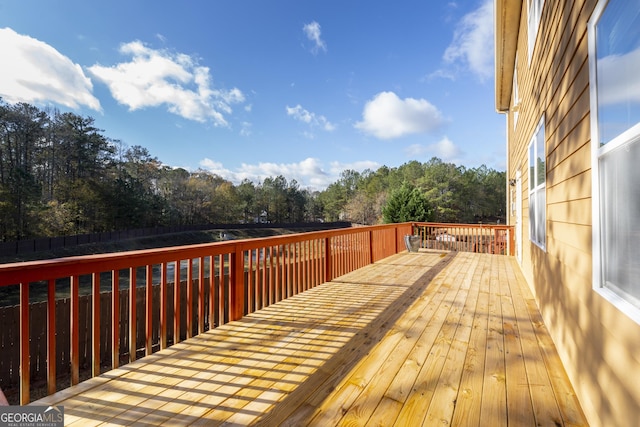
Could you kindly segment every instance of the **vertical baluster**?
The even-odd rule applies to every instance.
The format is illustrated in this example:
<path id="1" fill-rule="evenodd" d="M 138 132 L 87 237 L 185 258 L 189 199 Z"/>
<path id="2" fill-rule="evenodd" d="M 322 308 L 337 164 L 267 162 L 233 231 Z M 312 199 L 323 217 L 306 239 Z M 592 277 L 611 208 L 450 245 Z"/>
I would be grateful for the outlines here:
<path id="1" fill-rule="evenodd" d="M 353 236 L 354 235 L 350 234 L 345 236 L 347 253 L 346 252 L 347 257 L 346 259 L 347 265 L 345 273 L 350 273 L 353 269 Z"/>
<path id="2" fill-rule="evenodd" d="M 280 253 L 281 245 L 275 246 L 275 302 L 279 302 L 283 299 L 282 284 L 281 266 L 281 262 Z"/>
<path id="3" fill-rule="evenodd" d="M 193 335 L 193 284 L 193 259 L 189 258 L 187 261 L 187 269 L 186 292 L 186 329 L 187 327 L 186 336 L 187 338 L 191 338 Z"/>
<path id="4" fill-rule="evenodd" d="M 311 249 L 312 265 L 313 281 L 312 286 L 315 287 L 319 285 L 318 268 L 318 260 L 317 243 L 317 239 L 315 239 L 311 241 Z"/>
<path id="5" fill-rule="evenodd" d="M 92 286 L 92 329 L 91 338 L 92 358 L 91 362 L 92 376 L 96 376 L 100 375 L 100 279 L 99 274 L 94 272 L 91 276 Z"/>
<path id="6" fill-rule="evenodd" d="M 30 399 L 30 329 L 29 318 L 30 314 L 29 297 L 29 283 L 20 283 L 20 306 L 19 310 L 20 316 L 20 388 L 20 404 L 25 405 L 29 403 Z"/>
<path id="7" fill-rule="evenodd" d="M 231 287 L 232 286 L 231 280 L 227 280 L 227 278 L 231 279 L 231 269 L 228 270 L 225 268 L 227 264 L 231 268 L 231 254 L 224 255 L 220 255 L 220 283 L 222 283 L 222 289 L 224 289 L 224 294 L 226 303 L 226 307 L 227 313 L 226 312 L 225 322 L 232 319 L 231 314 L 233 311 L 233 306 L 231 303 Z"/>
<path id="8" fill-rule="evenodd" d="M 208 315 L 209 323 L 209 330 L 215 329 L 215 313 L 216 309 L 215 300 L 215 256 L 209 256 L 209 311 Z"/>
<path id="9" fill-rule="evenodd" d="M 120 337 L 120 303 L 119 274 L 119 270 L 112 270 L 112 294 L 111 298 L 112 314 L 111 322 L 112 342 L 112 356 L 111 354 L 112 369 L 115 369 L 119 367 Z"/>
<path id="10" fill-rule="evenodd" d="M 47 304 L 47 382 L 48 394 L 52 394 L 56 392 L 56 306 L 55 283 L 55 279 L 51 279 L 48 281 Z"/>
<path id="11" fill-rule="evenodd" d="M 301 243 L 296 241 L 295 248 L 296 253 L 295 258 L 295 276 L 297 293 L 303 292 L 302 281 L 302 270 L 301 266 L 302 254 Z"/>
<path id="12" fill-rule="evenodd" d="M 147 265 L 145 269 L 146 276 L 145 291 L 145 355 L 149 355 L 152 354 L 153 335 L 153 295 L 152 272 L 152 265 Z"/>
<path id="13" fill-rule="evenodd" d="M 269 304 L 272 305 L 275 301 L 275 292 L 274 288 L 275 284 L 274 278 L 275 274 L 274 273 L 274 253 L 273 255 L 274 249 L 272 245 L 269 248 Z"/>
<path id="14" fill-rule="evenodd" d="M 261 248 L 262 256 L 261 262 L 262 266 L 262 281 L 261 285 L 262 291 L 262 296 L 261 294 L 262 301 L 261 308 L 265 308 L 268 304 L 268 299 L 267 276 L 267 251 L 266 247 Z"/>
<path id="15" fill-rule="evenodd" d="M 332 264 L 331 237 L 325 237 L 324 242 L 325 262 L 324 269 L 325 273 L 324 278 L 325 282 L 329 282 L 333 279 L 332 270 Z"/>
<path id="16" fill-rule="evenodd" d="M 282 298 L 285 299 L 289 298 L 290 296 L 288 288 L 287 275 L 287 270 L 288 266 L 287 261 L 287 248 L 288 244 L 282 244 L 281 247 L 281 276 L 280 281 L 281 279 Z"/>
<path id="17" fill-rule="evenodd" d="M 254 250 L 250 249 L 246 252 L 248 256 L 247 261 L 247 271 L 246 275 L 247 279 L 247 293 L 248 291 L 247 300 L 247 312 L 250 313 L 254 312 L 255 297 L 255 293 L 253 287 L 254 282 L 252 273 L 253 265 L 253 261 L 252 259 L 253 255 L 253 251 Z"/>
<path id="18" fill-rule="evenodd" d="M 136 268 L 132 267 L 129 270 L 129 358 L 130 362 L 136 361 L 137 341 L 137 297 L 136 295 L 137 287 L 136 278 L 137 280 Z"/>
<path id="19" fill-rule="evenodd" d="M 337 276 L 338 278 L 344 274 L 344 265 L 345 259 L 344 255 L 345 249 L 345 245 L 344 236 L 339 236 L 338 239 L 339 243 L 338 250 L 338 257 L 339 255 Z"/>
<path id="20" fill-rule="evenodd" d="M 168 318 L 167 309 L 167 266 L 166 262 L 161 264 L 160 291 L 160 313 L 159 317 L 160 327 L 160 349 L 165 349 L 167 346 L 167 316 Z"/>
<path id="21" fill-rule="evenodd" d="M 79 276 L 72 276 L 70 279 L 70 291 L 71 293 L 70 298 L 71 302 L 70 313 L 70 344 L 71 346 L 70 351 L 71 373 L 71 385 L 75 385 L 79 383 Z"/>
<path id="22" fill-rule="evenodd" d="M 173 334 L 173 343 L 175 344 L 181 341 L 181 338 L 180 334 L 181 330 L 180 313 L 180 305 L 181 298 L 180 294 L 181 282 L 180 272 L 181 266 L 181 260 L 175 261 L 174 276 L 174 299 L 173 303 L 174 307 L 174 316 L 173 323 L 174 327 Z"/>
<path id="23" fill-rule="evenodd" d="M 198 286 L 198 334 L 204 333 L 205 302 L 205 287 L 204 283 L 205 273 L 205 266 L 204 257 L 200 256 L 199 259 Z"/>
<path id="24" fill-rule="evenodd" d="M 218 324 L 221 325 L 225 323 L 225 299 L 224 272 L 224 255 L 220 254 L 216 257 L 217 269 L 217 273 L 218 283 L 217 287 L 218 291 Z"/>

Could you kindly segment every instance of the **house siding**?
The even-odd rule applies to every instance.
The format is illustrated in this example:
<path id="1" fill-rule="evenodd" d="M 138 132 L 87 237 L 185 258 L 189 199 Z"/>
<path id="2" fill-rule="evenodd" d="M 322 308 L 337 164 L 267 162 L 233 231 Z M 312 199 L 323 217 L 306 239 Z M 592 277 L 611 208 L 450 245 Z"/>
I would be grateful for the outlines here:
<path id="1" fill-rule="evenodd" d="M 557 1 L 545 0 L 535 48 L 529 64 L 527 48 L 527 1 L 523 1 L 518 34 L 516 64 L 520 102 L 517 123 L 514 127 L 514 114 L 507 113 L 507 133 L 508 179 L 514 179 L 518 170 L 522 177 L 522 268 L 587 417 L 593 426 L 619 426 L 632 424 L 640 418 L 640 326 L 593 290 L 592 227 L 592 194 L 589 71 L 587 24 L 596 5 L 596 0 Z M 542 250 L 529 240 L 528 165 L 528 146 L 536 126 L 544 113 L 545 120 L 546 162 L 546 250 Z M 508 191 L 508 207 L 515 201 L 515 186 Z M 510 210 L 509 224 L 516 224 L 515 210 Z"/>

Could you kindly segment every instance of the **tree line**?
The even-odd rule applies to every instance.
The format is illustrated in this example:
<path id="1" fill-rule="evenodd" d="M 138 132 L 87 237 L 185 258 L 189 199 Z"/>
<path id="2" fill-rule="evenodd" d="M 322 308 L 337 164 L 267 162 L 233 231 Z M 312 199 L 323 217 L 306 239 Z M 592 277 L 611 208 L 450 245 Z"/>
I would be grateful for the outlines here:
<path id="1" fill-rule="evenodd" d="M 383 208 L 392 201 L 397 204 L 407 194 L 420 195 L 425 214 L 424 219 L 445 222 L 475 222 L 503 216 L 505 196 L 505 174 L 483 166 L 469 169 L 434 158 L 425 163 L 413 161 L 396 168 L 382 167 L 375 171 L 344 171 L 338 180 L 322 191 L 311 191 L 282 176 L 270 177 L 257 184 L 246 179 L 237 185 L 217 175 L 204 170 L 189 171 L 164 165 L 143 146 L 129 147 L 120 140 L 107 137 L 103 130 L 97 129 L 93 118 L 48 108 L 42 109 L 26 103 L 8 104 L 0 99 L 0 241 L 49 236 L 55 236 L 172 225 L 254 222 L 290 223 L 346 220 L 364 224 L 373 224 L 394 219 L 383 217 Z M 411 187 L 411 192 L 399 193 L 403 185 Z"/>

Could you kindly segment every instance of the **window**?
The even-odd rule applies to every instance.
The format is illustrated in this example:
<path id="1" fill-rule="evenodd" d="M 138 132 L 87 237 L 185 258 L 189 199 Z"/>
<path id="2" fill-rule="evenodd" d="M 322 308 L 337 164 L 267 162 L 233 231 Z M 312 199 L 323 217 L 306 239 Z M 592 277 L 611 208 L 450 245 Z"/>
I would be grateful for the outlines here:
<path id="1" fill-rule="evenodd" d="M 640 9 L 638 3 L 625 0 L 600 0 L 589 23 L 589 45 L 591 108 L 594 236 L 593 240 L 594 278 L 594 287 L 625 312 L 640 320 L 640 264 L 637 257 L 640 250 L 640 76 Z"/>
<path id="2" fill-rule="evenodd" d="M 544 0 L 528 0 L 529 5 L 528 6 L 528 56 L 530 62 L 532 57 L 540 21 L 544 4 Z"/>
<path id="3" fill-rule="evenodd" d="M 530 240 L 545 250 L 546 240 L 546 168 L 545 145 L 545 139 L 544 116 L 543 116 L 536 128 L 529 147 L 529 222 Z"/>

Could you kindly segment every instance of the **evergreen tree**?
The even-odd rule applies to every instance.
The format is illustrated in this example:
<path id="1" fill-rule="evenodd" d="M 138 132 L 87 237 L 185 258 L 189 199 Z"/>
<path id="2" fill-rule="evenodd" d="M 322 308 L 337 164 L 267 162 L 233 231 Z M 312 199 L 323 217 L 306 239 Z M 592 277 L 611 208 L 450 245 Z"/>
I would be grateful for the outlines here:
<path id="1" fill-rule="evenodd" d="M 426 198 L 420 190 L 405 181 L 402 184 L 399 189 L 392 191 L 391 195 L 382 210 L 383 216 L 384 223 L 396 223 L 414 221 L 430 221 L 432 216 L 432 211 Z"/>

